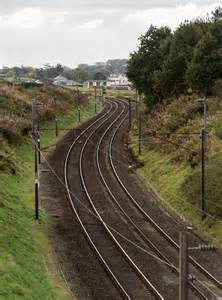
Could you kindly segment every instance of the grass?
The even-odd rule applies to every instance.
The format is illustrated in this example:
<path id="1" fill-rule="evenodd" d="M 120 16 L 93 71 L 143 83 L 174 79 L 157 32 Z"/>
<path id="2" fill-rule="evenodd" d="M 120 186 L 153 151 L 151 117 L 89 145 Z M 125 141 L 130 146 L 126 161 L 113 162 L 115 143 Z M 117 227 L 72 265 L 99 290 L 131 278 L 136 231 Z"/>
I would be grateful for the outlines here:
<path id="1" fill-rule="evenodd" d="M 0 172 L 0 247 L 1 251 L 0 262 L 0 299 L 10 300 L 13 299 L 39 299 L 43 300 L 58 299 L 71 299 L 63 282 L 58 274 L 54 269 L 53 257 L 47 237 L 46 232 L 49 225 L 50 227 L 50 221 L 45 213 L 41 211 L 41 223 L 34 222 L 33 183 L 33 146 L 29 138 L 25 138 L 22 144 L 16 148 L 10 149 L 13 153 L 13 159 L 16 164 L 16 174 L 14 175 L 9 171 Z M 72 127 L 78 125 L 76 112 L 72 111 L 59 116 L 59 126 L 64 127 Z M 94 104 L 90 102 L 82 107 L 82 121 L 84 121 L 94 114 Z M 42 133 L 43 144 L 48 145 L 56 142 L 54 131 L 46 131 Z M 50 122 L 43 125 L 46 126 L 54 126 Z M 65 131 L 59 131 L 59 137 L 63 135 Z"/>
<path id="2" fill-rule="evenodd" d="M 153 188 L 156 193 L 160 195 L 165 204 L 187 219 L 191 221 L 196 228 L 198 228 L 207 239 L 213 243 L 222 246 L 222 224 L 207 217 L 205 221 L 201 222 L 200 217 L 200 213 L 198 206 L 194 206 L 191 202 L 186 200 L 181 189 L 186 178 L 191 178 L 187 184 L 186 189 L 188 188 L 191 192 L 197 184 L 196 180 L 190 182 L 193 178 L 193 172 L 190 166 L 184 164 L 176 165 L 172 164 L 171 160 L 173 155 L 160 153 L 153 150 L 143 150 L 143 154 L 138 159 L 143 162 L 144 166 L 138 169 L 137 172 L 140 177 L 147 186 Z M 130 146 L 135 149 L 133 151 L 137 152 L 137 146 Z M 199 204 L 199 198 L 196 197 L 195 199 Z M 218 185 L 219 183 L 221 177 L 218 177 Z"/>
<path id="3" fill-rule="evenodd" d="M 142 155 L 138 156 L 138 146 L 134 143 L 130 143 L 130 148 L 134 156 L 143 163 L 141 168 L 137 169 L 137 173 L 142 179 L 146 185 L 152 187 L 166 205 L 188 220 L 211 242 L 222 246 L 222 187 L 221 183 L 222 171 L 222 143 L 221 145 L 222 127 L 221 108 L 220 99 L 210 99 L 209 104 L 208 133 L 209 132 L 207 141 L 208 145 L 206 160 L 206 181 L 205 198 L 207 217 L 204 221 L 201 221 L 200 212 L 201 167 L 200 162 L 200 139 L 198 134 L 181 136 L 180 133 L 200 132 L 199 131 L 203 123 L 202 116 L 196 107 L 192 105 L 188 98 L 180 101 L 177 100 L 162 108 L 158 111 L 153 112 L 152 115 L 144 114 L 143 125 L 142 123 L 143 139 L 146 137 L 142 148 Z M 129 137 L 132 142 L 138 139 L 137 135 L 138 131 L 135 120 Z M 197 153 L 195 157 L 190 159 L 189 153 L 193 148 Z M 150 133 L 152 128 L 157 134 L 158 138 Z M 184 120 L 178 120 L 182 115 Z M 173 134 L 178 132 L 178 136 Z M 173 124 L 173 126 L 166 127 Z"/>
<path id="4" fill-rule="evenodd" d="M 129 96 L 136 98 L 135 91 L 131 90 L 120 90 L 108 89 L 107 87 L 106 92 L 106 96 L 120 96 L 131 97 Z M 90 88 L 90 89 L 86 87 L 80 87 L 78 88 L 80 92 L 85 93 L 92 94 L 90 95 L 94 96 L 94 88 Z M 70 86 L 64 86 L 65 88 L 73 90 L 76 90 L 76 87 Z M 97 95 L 100 95 L 101 93 L 101 89 L 99 88 L 97 88 Z"/>

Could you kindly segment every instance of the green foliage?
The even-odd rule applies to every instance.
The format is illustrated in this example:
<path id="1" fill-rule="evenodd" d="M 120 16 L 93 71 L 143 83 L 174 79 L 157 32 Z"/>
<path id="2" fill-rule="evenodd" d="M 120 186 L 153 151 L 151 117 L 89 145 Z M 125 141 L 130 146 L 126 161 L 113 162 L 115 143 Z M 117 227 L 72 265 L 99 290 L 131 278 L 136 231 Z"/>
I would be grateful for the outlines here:
<path id="1" fill-rule="evenodd" d="M 13 82 L 25 81 L 35 78 L 35 79 L 39 79 L 44 82 L 49 82 L 57 76 L 62 75 L 68 79 L 78 81 L 76 82 L 84 83 L 85 81 L 94 79 L 97 73 L 103 73 L 102 79 L 106 79 L 110 74 L 126 74 L 126 69 L 127 59 L 111 59 L 106 62 L 98 62 L 92 65 L 84 64 L 79 64 L 77 68 L 72 68 L 58 64 L 54 66 L 47 63 L 43 67 L 39 68 L 27 67 L 23 66 L 19 67 L 18 66 L 10 68 L 8 67 L 3 67 L 0 71 L 1 74 L 5 75 L 4 79 L 11 83 Z"/>
<path id="2" fill-rule="evenodd" d="M 106 74 L 105 74 L 102 72 L 98 72 L 94 74 L 94 78 L 92 79 L 97 80 L 106 80 L 107 78 Z"/>
<path id="3" fill-rule="evenodd" d="M 135 121 L 130 134 L 131 139 L 130 148 L 132 152 L 139 161 L 141 166 L 137 171 L 144 181 L 156 189 L 163 196 L 163 201 L 197 226 L 212 241 L 222 244 L 222 235 L 221 224 L 214 218 L 221 219 L 222 215 L 222 188 L 221 184 L 222 168 L 222 146 L 221 142 L 222 136 L 222 103 L 221 98 L 208 97 L 207 147 L 206 158 L 206 207 L 207 213 L 211 214 L 213 218 L 209 216 L 201 223 L 200 212 L 201 163 L 200 165 L 201 152 L 200 141 L 200 130 L 203 126 L 203 104 L 196 101 L 196 96 L 182 96 L 177 99 L 175 99 L 160 105 L 150 112 L 142 111 L 142 154 L 138 157 L 138 123 Z"/>
<path id="4" fill-rule="evenodd" d="M 222 77 L 222 59 L 221 55 L 222 51 L 221 45 L 218 45 L 217 39 L 210 33 L 205 34 L 199 41 L 194 51 L 192 60 L 188 66 L 186 74 L 186 78 L 188 83 L 194 90 L 198 91 L 204 95 L 208 95 L 211 94 L 213 85 L 217 79 Z"/>
<path id="5" fill-rule="evenodd" d="M 194 21 L 186 21 L 179 26 L 172 34 L 167 27 L 157 28 L 151 25 L 146 34 L 140 37 L 140 43 L 139 48 L 136 52 L 131 53 L 127 68 L 127 74 L 134 86 L 139 92 L 145 94 L 147 107 L 151 109 L 159 103 L 166 99 L 188 93 L 192 89 L 198 94 L 208 95 L 212 92 L 215 82 L 222 77 L 222 21 L 216 17 L 222 11 L 218 9 L 216 9 L 212 18 L 204 19 L 198 19 Z"/>
<path id="6" fill-rule="evenodd" d="M 48 222 L 47 217 L 42 210 L 40 223 L 34 221 L 33 201 L 34 197 L 33 182 L 34 175 L 33 170 L 34 161 L 33 152 L 33 145 L 30 139 L 23 138 L 23 143 L 17 147 L 10 145 L 0 136 L 0 197 L 0 246 L 1 250 L 0 263 L 0 299 L 8 300 L 15 299 L 51 300 L 58 299 L 68 299 L 67 292 L 64 288 L 60 282 L 55 282 L 56 278 L 49 282 L 49 276 L 51 272 L 48 268 L 49 264 L 46 269 L 46 262 L 48 259 L 46 229 Z M 61 111 L 58 116 L 59 128 L 70 128 L 78 125 L 78 117 L 77 110 L 73 110 L 73 101 L 69 103 L 69 111 Z M 81 113 L 82 119 L 82 123 L 94 115 L 94 101 L 84 102 Z M 43 147 L 56 143 L 55 130 L 42 132 L 41 138 Z M 53 129 L 54 123 L 46 122 L 43 125 Z M 63 136 L 64 130 L 59 131 L 59 137 Z M 98 109 L 102 108 L 98 103 Z"/>
<path id="7" fill-rule="evenodd" d="M 206 211 L 210 214 L 218 218 L 222 218 L 222 187 L 221 183 L 222 169 L 222 159 L 218 156 L 215 158 L 206 162 L 206 174 L 205 197 Z M 181 186 L 181 190 L 183 194 L 183 198 L 200 208 L 201 183 L 201 176 L 200 169 L 196 169 L 186 178 Z"/>

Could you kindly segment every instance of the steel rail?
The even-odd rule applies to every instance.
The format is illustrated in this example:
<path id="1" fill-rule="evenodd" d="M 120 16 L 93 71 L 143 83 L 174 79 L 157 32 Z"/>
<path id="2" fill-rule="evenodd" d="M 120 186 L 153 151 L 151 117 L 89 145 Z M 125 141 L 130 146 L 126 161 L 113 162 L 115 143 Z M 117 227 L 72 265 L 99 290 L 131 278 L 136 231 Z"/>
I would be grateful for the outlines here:
<path id="1" fill-rule="evenodd" d="M 127 220 L 128 220 L 135 229 L 139 235 L 145 242 L 145 243 L 149 245 L 151 249 L 153 249 L 156 254 L 163 260 L 167 263 L 168 267 L 176 273 L 179 274 L 179 271 L 177 267 L 173 265 L 165 255 L 150 241 L 142 231 L 135 223 L 132 219 L 125 211 L 119 203 L 109 187 L 102 173 L 100 164 L 99 159 L 99 154 L 101 145 L 104 138 L 110 129 L 112 128 L 113 124 L 110 124 L 110 125 L 103 134 L 97 146 L 96 154 L 97 166 L 100 177 L 110 196 L 113 201 L 118 207 L 123 214 L 126 219 Z M 191 283 L 190 284 L 191 288 L 202 298 L 206 300 L 208 299 L 200 290 Z M 128 116 L 126 115 L 125 119 Z M 123 121 L 121 123 L 125 121 L 123 119 Z"/>
<path id="2" fill-rule="evenodd" d="M 136 207 L 149 222 L 160 232 L 162 236 L 163 236 L 171 243 L 175 249 L 176 247 L 178 251 L 179 250 L 179 246 L 162 228 L 147 214 L 134 198 L 123 183 L 118 174 L 114 165 L 112 157 L 112 148 L 113 142 L 118 131 L 120 127 L 121 127 L 127 116 L 126 116 L 119 125 L 116 129 L 114 133 L 110 142 L 109 151 L 109 159 L 111 166 L 112 169 L 117 180 L 122 188 L 126 194 L 131 200 Z M 221 288 L 221 282 L 220 282 L 209 272 L 193 258 L 194 257 L 189 256 L 189 259 L 194 266 L 212 281 L 216 284 L 217 287 Z M 198 289 L 197 293 L 199 293 L 203 299 L 209 299 Z M 197 287 L 196 287 L 191 283 L 190 282 L 191 287 L 197 290 Z M 213 290 L 212 292 L 208 287 L 204 287 L 213 294 L 214 294 Z"/>
<path id="3" fill-rule="evenodd" d="M 110 109 L 103 115 L 92 123 L 77 136 L 74 141 L 71 145 L 69 149 L 65 160 L 64 171 L 65 184 L 71 207 L 75 214 L 79 223 L 88 242 L 90 246 L 96 255 L 97 259 L 101 262 L 105 271 L 109 275 L 123 297 L 125 299 L 126 299 L 130 300 L 131 298 L 119 281 L 98 249 L 92 239 L 81 219 L 81 218 L 74 204 L 68 183 L 67 169 L 70 156 L 71 153 L 73 149 L 77 142 L 81 137 L 84 134 L 90 129 L 107 115 L 109 114 L 112 109 L 112 105 L 110 105 Z"/>
<path id="4" fill-rule="evenodd" d="M 111 166 L 117 180 L 127 195 L 132 201 L 138 209 L 144 216 L 145 218 L 149 220 L 149 221 L 173 246 L 179 250 L 179 246 L 162 228 L 147 214 L 134 198 L 125 186 L 119 176 L 114 165 L 112 157 L 112 144 L 115 137 L 118 131 L 122 124 L 121 124 L 120 124 L 112 138 L 112 142 L 110 144 L 109 155 Z M 192 263 L 194 265 L 200 270 L 220 288 L 222 288 L 222 282 L 221 282 L 217 279 L 209 272 L 199 263 L 191 256 L 189 256 L 189 259 Z M 123 119 L 122 123 L 125 121 Z"/>
<path id="5" fill-rule="evenodd" d="M 179 270 L 174 266 L 172 264 L 165 255 L 161 253 L 157 247 L 152 243 L 142 231 L 136 224 L 133 220 L 125 211 L 119 203 L 117 199 L 111 190 L 106 181 L 102 171 L 99 157 L 99 153 L 101 152 L 100 148 L 103 141 L 105 137 L 109 131 L 113 126 L 113 124 L 110 124 L 110 125 L 106 130 L 101 137 L 97 146 L 96 152 L 96 156 L 97 166 L 100 177 L 110 196 L 113 201 L 118 207 L 124 216 L 130 223 L 135 229 L 142 239 L 155 251 L 158 256 L 159 257 L 166 262 L 172 270 L 177 271 Z"/>
<path id="6" fill-rule="evenodd" d="M 83 166 L 82 168 L 83 157 L 86 147 L 90 140 L 93 135 L 96 131 L 98 129 L 103 125 L 101 123 L 88 137 L 83 146 L 81 151 L 79 163 L 80 175 L 83 187 L 88 198 L 90 204 L 94 212 L 100 221 L 107 233 L 114 243 L 117 248 L 135 271 L 137 272 L 137 274 L 140 278 L 156 297 L 161 300 L 164 300 L 164 298 L 157 290 L 143 273 L 140 269 L 132 259 L 127 253 L 115 237 L 112 232 L 104 221 L 97 209 L 94 203 L 92 198 L 89 193 L 83 174 Z M 115 123 L 118 118 L 118 117 L 111 123 L 114 124 L 116 124 Z M 125 109 L 123 109 L 120 115 L 121 116 L 124 110 Z"/>

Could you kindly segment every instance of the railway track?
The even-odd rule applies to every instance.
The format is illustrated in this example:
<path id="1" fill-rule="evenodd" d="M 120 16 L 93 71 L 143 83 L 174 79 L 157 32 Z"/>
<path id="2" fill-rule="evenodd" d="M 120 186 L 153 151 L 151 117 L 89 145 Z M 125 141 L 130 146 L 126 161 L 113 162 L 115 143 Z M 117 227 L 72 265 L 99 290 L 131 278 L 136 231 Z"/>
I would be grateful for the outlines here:
<path id="1" fill-rule="evenodd" d="M 143 216 L 164 238 L 174 248 L 179 252 L 179 245 L 172 239 L 168 233 L 155 222 L 152 218 L 141 206 L 136 199 L 132 195 L 129 191 L 126 186 L 121 179 L 114 164 L 113 157 L 112 149 L 115 138 L 120 128 L 125 120 L 123 119 L 119 125 L 115 130 L 110 141 L 109 146 L 109 159 L 112 171 L 117 181 L 124 192 L 136 208 Z M 204 299 L 219 299 L 222 295 L 221 291 L 222 285 L 221 281 L 219 280 L 199 263 L 198 261 L 191 256 L 189 256 L 189 262 L 203 275 L 210 280 L 211 283 L 207 284 L 202 282 L 196 278 L 196 282 L 199 284 L 189 283 L 193 289 L 197 294 Z M 134 224 L 137 231 L 143 238 L 151 247 L 155 253 L 169 264 L 171 264 L 171 268 L 178 273 L 178 270 L 175 265 L 173 266 L 171 262 L 166 257 L 151 241 L 147 241 L 147 238 L 141 230 L 137 227 L 135 223 Z M 202 288 L 206 291 L 208 296 L 205 296 L 198 285 L 200 286 L 200 283 Z M 212 283 L 214 285 L 215 293 L 212 289 Z M 190 277 L 195 279 L 195 275 Z"/>
<path id="2" fill-rule="evenodd" d="M 112 281 L 122 298 L 129 299 L 165 299 L 162 295 L 159 288 L 152 283 L 149 278 L 149 273 L 144 268 L 143 264 L 137 262 L 138 252 L 142 257 L 141 250 L 132 250 L 127 243 L 120 240 L 108 225 L 109 220 L 100 205 L 101 201 L 95 201 L 96 190 L 90 189 L 90 181 L 96 168 L 101 185 L 96 187 L 97 189 L 103 187 L 105 198 L 107 195 L 119 210 L 118 214 L 123 225 L 118 225 L 124 227 L 124 222 L 128 225 L 130 230 L 134 231 L 133 236 L 126 234 L 130 240 L 134 240 L 143 248 L 150 250 L 163 261 L 165 262 L 168 269 L 168 273 L 178 273 L 177 265 L 172 263 L 168 257 L 150 240 L 140 227 L 134 220 L 134 216 L 130 216 L 119 202 L 118 199 L 104 174 L 101 159 L 102 153 L 108 154 L 106 164 L 110 163 L 110 170 L 118 183 L 119 190 L 122 190 L 142 217 L 147 221 L 176 249 L 179 247 L 173 239 L 152 219 L 131 194 L 121 179 L 115 166 L 113 159 L 113 145 L 117 134 L 127 117 L 127 105 L 121 101 L 116 102 L 107 102 L 107 112 L 97 119 L 80 133 L 76 138 L 69 149 L 66 157 L 64 169 L 65 184 L 69 199 L 72 209 L 76 216 L 84 234 L 89 244 L 102 265 L 106 273 Z M 83 189 L 81 196 L 84 194 L 84 202 L 80 204 L 73 196 L 72 189 L 68 174 L 74 151 L 75 153 L 75 162 L 78 162 L 78 172 L 80 180 L 79 182 Z M 197 299 L 217 299 L 213 297 L 209 298 L 209 289 L 203 291 L 197 286 L 190 281 L 190 286 L 197 296 Z M 190 256 L 190 261 L 206 276 L 204 268 Z M 210 272 L 208 278 L 220 289 L 220 283 Z M 112 254 L 116 259 L 110 258 L 110 251 L 107 252 L 106 248 L 112 249 Z M 100 241 L 101 236 L 106 238 L 106 246 Z M 90 169 L 87 165 L 91 154 L 90 165 Z M 93 211 L 94 217 L 89 217 L 91 211 Z M 101 149 L 107 143 L 105 151 Z M 110 139 L 106 136 L 112 133 Z M 113 227 L 116 228 L 116 218 Z M 154 262 L 158 265 L 158 260 Z M 77 147 L 79 151 L 75 151 Z M 96 234 L 95 227 L 97 228 Z"/>
<path id="3" fill-rule="evenodd" d="M 66 158 L 64 170 L 65 182 L 70 201 L 71 206 L 91 247 L 102 264 L 106 272 L 112 280 L 122 296 L 126 299 L 134 299 L 138 296 L 143 298 L 145 293 L 147 299 L 164 299 L 155 288 L 137 265 L 136 265 L 111 232 L 97 210 L 89 193 L 85 181 L 82 164 L 85 149 L 90 139 L 101 126 L 111 119 L 118 109 L 118 105 L 114 103 L 110 105 L 115 107 L 114 111 L 107 117 L 101 117 L 83 131 L 74 141 L 69 150 Z M 113 261 L 110 261 L 110 254 L 104 253 L 104 247 L 98 241 L 98 233 L 91 229 L 88 225 L 88 214 L 86 220 L 83 220 L 85 216 L 76 207 L 76 201 L 73 199 L 67 174 L 68 165 L 71 153 L 77 143 L 90 129 L 91 131 L 81 149 L 79 159 L 79 173 L 84 190 L 92 209 L 98 218 L 99 222 L 109 237 L 110 241 L 108 242 L 108 246 L 111 247 L 114 254 L 115 265 L 118 265 L 118 272 L 116 267 L 112 270 L 109 264 L 113 265 Z M 113 242 L 118 253 L 114 253 Z M 126 291 L 129 289 L 129 283 L 131 283 L 131 292 Z M 138 291 L 134 291 L 138 282 Z M 126 269 L 126 261 L 129 265 Z M 121 278 L 123 273 L 125 278 Z M 123 285 L 128 286 L 126 289 Z M 118 273 L 118 277 L 114 274 Z M 86 210 L 86 203 L 84 207 Z M 96 236 L 96 243 L 94 240 Z M 94 125 L 97 125 L 94 129 Z M 118 255 L 121 253 L 121 257 Z M 121 283 L 122 280 L 125 283 Z M 98 122 L 102 120 L 102 122 Z"/>

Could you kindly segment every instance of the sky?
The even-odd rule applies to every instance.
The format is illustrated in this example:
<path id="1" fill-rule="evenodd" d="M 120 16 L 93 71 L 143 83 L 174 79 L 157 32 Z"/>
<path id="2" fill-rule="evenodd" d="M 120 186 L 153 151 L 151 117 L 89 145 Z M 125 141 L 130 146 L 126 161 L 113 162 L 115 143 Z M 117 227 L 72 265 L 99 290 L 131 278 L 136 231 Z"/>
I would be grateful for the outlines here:
<path id="1" fill-rule="evenodd" d="M 205 16 L 221 4 L 221 1 L 207 0 L 109 0 L 16 0 L 0 0 L 0 66 L 28 65 L 40 67 L 47 63 L 53 64 L 60 63 L 71 67 L 75 67 L 81 63 L 87 63 L 91 64 L 100 61 L 104 61 L 115 58 L 128 58 L 130 52 L 136 50 L 138 43 L 138 37 L 146 31 L 151 24 L 158 26 L 166 25 L 174 29 L 183 21 Z"/>

